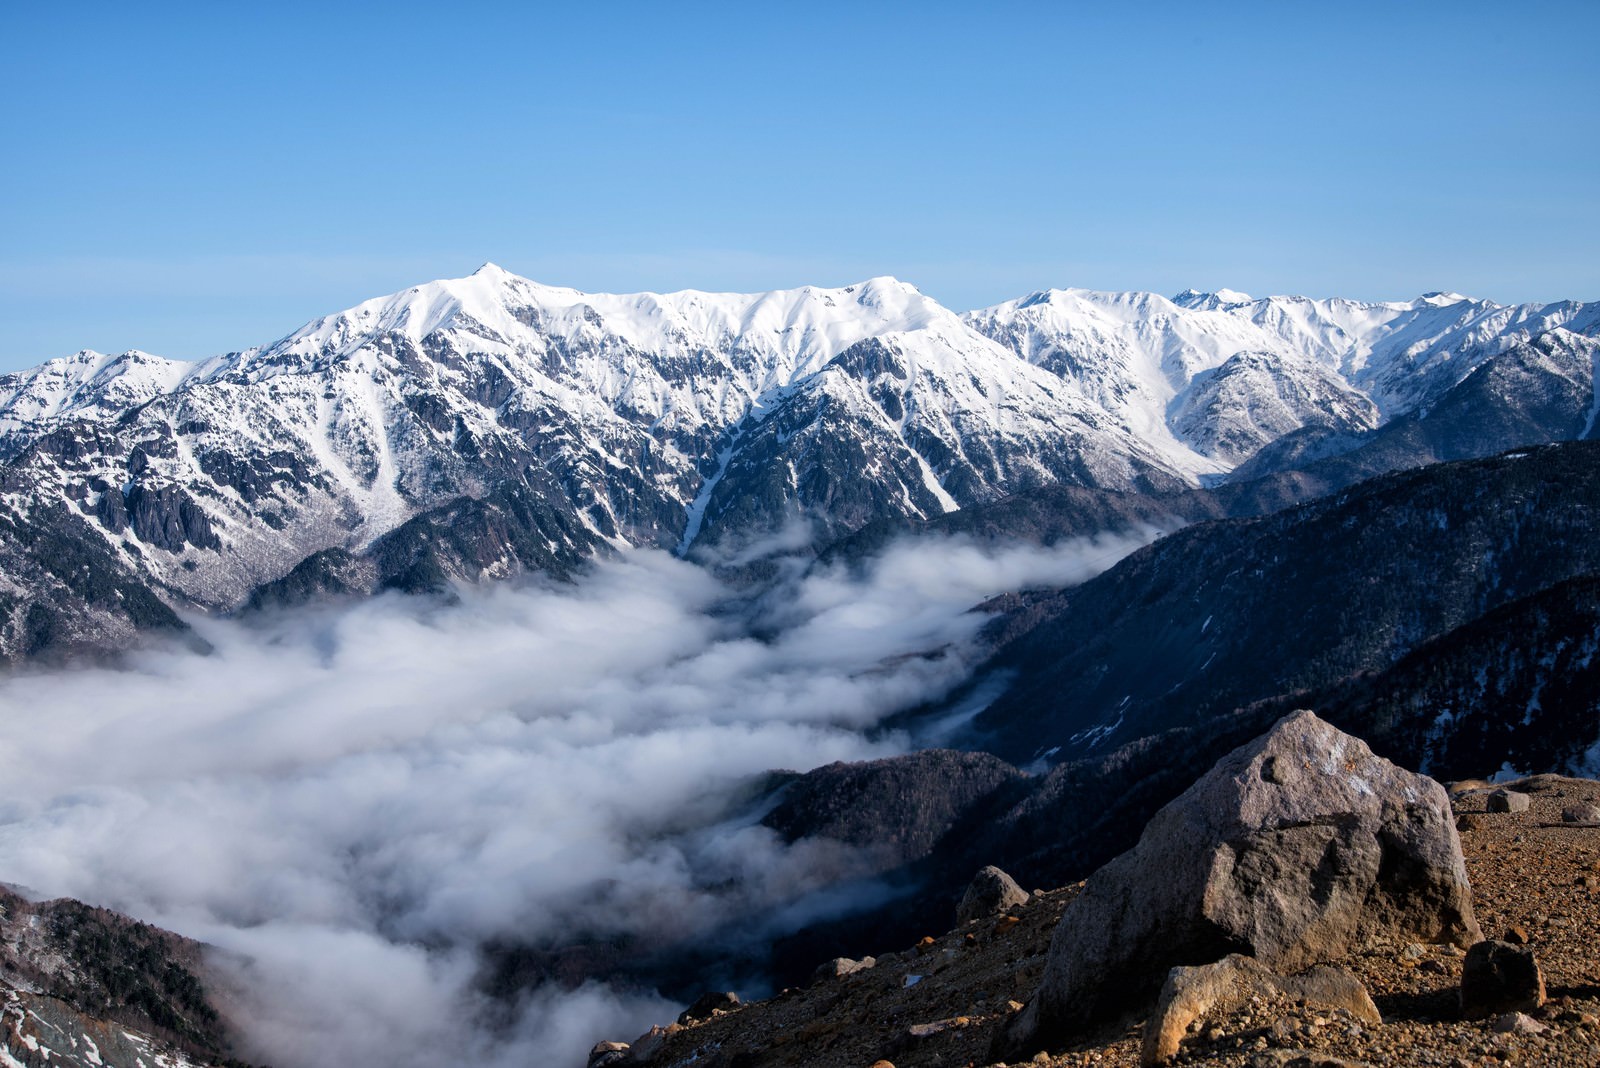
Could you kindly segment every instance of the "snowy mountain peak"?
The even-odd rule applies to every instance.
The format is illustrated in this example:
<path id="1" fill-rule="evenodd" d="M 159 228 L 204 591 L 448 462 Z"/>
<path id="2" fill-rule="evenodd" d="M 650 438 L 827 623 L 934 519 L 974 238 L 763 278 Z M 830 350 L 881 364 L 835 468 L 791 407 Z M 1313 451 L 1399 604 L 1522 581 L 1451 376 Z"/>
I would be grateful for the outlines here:
<path id="1" fill-rule="evenodd" d="M 1245 293 L 1225 288 L 1210 292 L 1204 292 L 1191 288 L 1172 297 L 1171 302 L 1179 307 L 1195 310 L 1214 310 L 1253 303 L 1255 299 Z"/>
<path id="2" fill-rule="evenodd" d="M 28 422 L 118 411 L 123 406 L 142 403 L 176 388 L 193 369 L 193 364 L 168 359 L 135 349 L 113 356 L 86 348 L 68 357 L 52 360 L 30 369 L 0 377 L 0 433 L 7 433 Z"/>

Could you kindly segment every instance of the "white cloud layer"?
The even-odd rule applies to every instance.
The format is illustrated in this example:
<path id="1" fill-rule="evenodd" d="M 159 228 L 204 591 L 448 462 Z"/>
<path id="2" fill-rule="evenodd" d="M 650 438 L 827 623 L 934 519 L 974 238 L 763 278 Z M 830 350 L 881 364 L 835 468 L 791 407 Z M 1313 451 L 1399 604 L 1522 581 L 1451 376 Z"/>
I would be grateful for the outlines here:
<path id="1" fill-rule="evenodd" d="M 756 916 L 858 872 L 854 855 L 828 843 L 783 844 L 737 809 L 738 790 L 759 772 L 903 752 L 906 738 L 864 733 L 886 715 L 946 693 L 972 670 L 972 637 L 984 621 L 968 607 L 1007 589 L 1082 581 L 1148 537 L 1037 548 L 984 549 L 962 541 L 901 542 L 864 568 L 816 570 L 755 598 L 737 596 L 700 567 L 648 550 L 596 565 L 579 583 L 465 591 L 452 605 L 386 596 L 354 606 L 289 613 L 254 623 L 198 621 L 212 655 L 165 649 L 142 653 L 129 668 L 11 677 L 0 691 L 0 878 L 40 893 L 102 903 L 233 951 L 249 1056 L 287 1068 L 373 1063 L 579 1064 L 597 1037 L 630 1038 L 675 1012 L 661 997 L 590 982 L 574 991 L 547 984 L 529 992 L 502 1026 L 486 1027 L 478 948 L 491 941 L 557 946 L 577 934 L 628 936 L 649 945 L 710 936 L 730 913 Z"/>

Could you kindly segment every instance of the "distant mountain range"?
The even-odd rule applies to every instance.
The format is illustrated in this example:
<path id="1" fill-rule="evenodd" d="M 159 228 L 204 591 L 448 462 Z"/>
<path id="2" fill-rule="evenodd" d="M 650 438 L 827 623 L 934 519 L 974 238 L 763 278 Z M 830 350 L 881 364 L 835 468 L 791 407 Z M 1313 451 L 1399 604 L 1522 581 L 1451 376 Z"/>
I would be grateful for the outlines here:
<path id="1" fill-rule="evenodd" d="M 189 365 L 133 351 L 113 357 L 85 351 L 0 380 L 0 660 L 122 646 L 148 628 L 180 626 L 172 609 L 220 611 L 392 588 L 423 590 L 538 571 L 561 573 L 611 547 L 646 545 L 692 554 L 804 519 L 819 546 L 877 523 L 925 520 L 1050 485 L 1165 497 L 1200 487 L 1267 479 L 1282 504 L 1386 470 L 1595 434 L 1600 303 L 1502 306 L 1445 293 L 1394 304 L 1187 292 L 1176 297 L 1055 289 L 961 316 L 894 279 L 757 294 L 588 294 L 540 285 L 488 264 L 467 278 L 427 283 L 318 320 L 272 343 Z"/>

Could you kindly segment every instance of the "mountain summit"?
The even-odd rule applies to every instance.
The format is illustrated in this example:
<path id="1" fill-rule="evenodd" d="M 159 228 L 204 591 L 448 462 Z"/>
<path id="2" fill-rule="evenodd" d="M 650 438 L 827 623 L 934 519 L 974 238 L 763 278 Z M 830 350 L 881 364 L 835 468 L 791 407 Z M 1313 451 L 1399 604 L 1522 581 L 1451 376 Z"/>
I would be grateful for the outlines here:
<path id="1" fill-rule="evenodd" d="M 88 351 L 0 379 L 0 451 L 17 555 L 32 559 L 41 529 L 83 548 L 76 565 L 109 569 L 107 583 L 144 583 L 166 603 L 227 610 L 247 601 L 399 586 L 408 590 L 571 566 L 606 546 L 649 545 L 695 553 L 731 535 L 779 529 L 803 515 L 824 538 L 882 519 L 924 519 L 1052 482 L 1112 491 L 1168 491 L 1220 479 L 1273 444 L 1316 432 L 1320 456 L 1424 411 L 1475 371 L 1540 336 L 1565 336 L 1562 360 L 1581 359 L 1600 323 L 1596 304 L 1508 305 L 1441 297 L 1389 304 L 1189 292 L 1172 301 L 1154 294 L 1051 290 L 960 316 L 896 278 L 759 293 L 594 294 L 540 284 L 487 262 L 469 277 L 431 281 L 313 321 L 271 343 L 188 365 L 133 351 L 112 358 Z M 0 638 L 7 658 L 63 632 Z M 1550 362 L 1542 357 L 1518 364 L 1531 374 Z"/>

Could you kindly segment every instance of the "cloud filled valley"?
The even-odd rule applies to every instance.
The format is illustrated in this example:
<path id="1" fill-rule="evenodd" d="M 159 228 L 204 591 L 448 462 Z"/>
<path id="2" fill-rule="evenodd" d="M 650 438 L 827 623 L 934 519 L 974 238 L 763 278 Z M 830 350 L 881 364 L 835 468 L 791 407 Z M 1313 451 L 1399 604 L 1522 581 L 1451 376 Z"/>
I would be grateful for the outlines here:
<path id="1" fill-rule="evenodd" d="M 951 538 L 901 541 L 860 566 L 792 567 L 758 591 L 731 587 L 705 568 L 647 549 L 594 564 L 575 582 L 462 589 L 448 601 L 393 596 L 235 621 L 193 620 L 212 651 L 148 648 L 120 667 L 13 675 L 0 690 L 6 733 L 0 745 L 0 877 L 37 895 L 70 896 L 114 908 L 220 947 L 252 1058 L 292 1068 L 352 1063 L 577 1063 L 597 1036 L 630 1037 L 674 1011 L 657 993 L 627 982 L 537 983 L 506 1006 L 482 993 L 483 946 L 608 945 L 628 953 L 721 937 L 731 916 L 776 929 L 849 900 L 820 892 L 866 871 L 846 846 L 806 839 L 788 846 L 758 822 L 752 790 L 762 772 L 891 755 L 917 744 L 903 733 L 872 729 L 887 716 L 945 695 L 971 673 L 985 616 L 969 609 L 1001 591 L 1081 581 L 1148 540 L 1149 536 L 991 549 Z"/>

